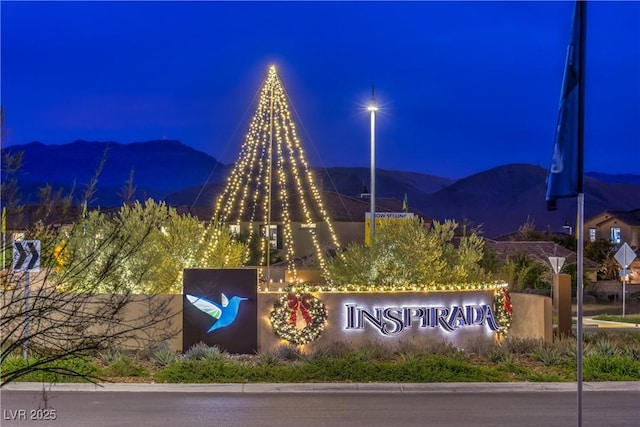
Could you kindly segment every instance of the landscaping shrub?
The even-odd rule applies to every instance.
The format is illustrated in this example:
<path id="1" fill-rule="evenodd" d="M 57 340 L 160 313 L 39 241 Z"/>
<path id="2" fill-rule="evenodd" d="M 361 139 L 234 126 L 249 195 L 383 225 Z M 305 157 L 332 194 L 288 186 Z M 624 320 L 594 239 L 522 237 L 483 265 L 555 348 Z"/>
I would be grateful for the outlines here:
<path id="1" fill-rule="evenodd" d="M 275 355 L 282 360 L 289 361 L 297 361 L 303 359 L 304 355 L 300 349 L 296 346 L 290 344 L 286 344 L 278 347 L 275 352 Z"/>
<path id="2" fill-rule="evenodd" d="M 623 350 L 623 355 L 626 356 L 630 357 L 632 360 L 640 362 L 640 345 L 636 343 L 630 343 L 626 345 L 625 346 Z"/>
<path id="3" fill-rule="evenodd" d="M 561 354 L 557 349 L 550 345 L 545 344 L 535 349 L 531 354 L 534 359 L 548 366 L 554 366 L 559 365 L 562 360 Z"/>
<path id="4" fill-rule="evenodd" d="M 209 347 L 201 343 L 191 348 L 184 358 L 177 357 L 166 344 L 157 346 L 149 358 L 159 370 L 150 379 L 160 382 L 190 383 L 305 382 L 399 382 L 550 381 L 575 381 L 576 369 L 575 356 L 576 338 L 563 337 L 550 344 L 539 341 L 508 338 L 500 344 L 488 339 L 470 341 L 465 352 L 444 341 L 435 340 L 421 347 L 408 340 L 397 347 L 394 353 L 374 341 L 355 351 L 346 343 L 335 343 L 305 355 L 297 347 L 285 345 L 272 351 L 253 355 L 228 355 L 216 347 Z M 583 378 L 587 381 L 640 381 L 640 334 L 627 332 L 617 334 L 609 332 L 585 335 L 585 353 Z M 101 370 L 84 359 L 68 359 L 65 363 L 92 376 L 143 378 L 148 381 L 149 370 L 135 358 L 117 350 L 105 350 L 96 356 L 96 360 L 104 362 L 106 367 Z M 60 362 L 49 372 L 34 372 L 23 379 L 30 381 L 60 382 L 77 380 L 64 375 L 64 364 Z M 25 363 L 21 357 L 11 357 L 3 363 L 2 368 L 9 367 L 12 371 L 27 363 L 35 363 L 34 358 Z"/>
<path id="5" fill-rule="evenodd" d="M 278 365 L 282 363 L 282 358 L 274 351 L 269 352 L 259 352 L 257 355 L 256 362 L 257 366 L 274 366 Z"/>
<path id="6" fill-rule="evenodd" d="M 584 358 L 584 379 L 587 381 L 640 381 L 640 362 L 634 361 L 631 357 L 625 356 L 616 356 L 590 355 Z"/>
<path id="7" fill-rule="evenodd" d="M 496 348 L 496 349 L 489 351 L 486 356 L 488 360 L 494 363 L 513 362 L 513 355 L 503 348 Z"/>
<path id="8" fill-rule="evenodd" d="M 603 356 L 607 357 L 618 356 L 622 354 L 622 350 L 616 346 L 613 340 L 606 337 L 599 337 L 598 339 L 590 343 L 587 354 Z"/>
<path id="9" fill-rule="evenodd" d="M 116 361 L 117 360 L 122 356 L 122 352 L 120 350 L 111 348 L 107 348 L 105 349 L 100 351 L 99 353 L 99 357 L 104 364 L 109 365 Z"/>
<path id="10" fill-rule="evenodd" d="M 516 354 L 529 354 L 542 345 L 543 341 L 539 339 L 527 338 L 518 338 L 507 336 L 507 338 L 503 341 L 502 346 L 505 350 L 511 353 Z"/>
<path id="11" fill-rule="evenodd" d="M 147 377 L 149 373 L 148 369 L 138 363 L 138 361 L 131 357 L 124 354 L 120 354 L 103 370 L 103 374 L 114 377 Z"/>
<path id="12" fill-rule="evenodd" d="M 484 356 L 493 351 L 497 348 L 498 344 L 494 340 L 490 338 L 478 337 L 479 338 L 474 338 L 467 341 L 464 347 L 464 352 L 475 354 L 479 356 Z"/>
<path id="13" fill-rule="evenodd" d="M 345 342 L 337 341 L 339 342 L 333 342 L 329 344 L 319 347 L 310 355 L 313 357 L 321 356 L 332 357 L 341 357 L 346 355 L 354 351 L 354 349 L 349 343 Z"/>
<path id="14" fill-rule="evenodd" d="M 163 343 L 163 345 L 160 345 L 154 348 L 152 353 L 150 355 L 150 359 L 156 366 L 160 367 L 167 366 L 179 360 L 176 354 L 170 347 L 167 343 Z"/>
<path id="15" fill-rule="evenodd" d="M 396 353 L 399 355 L 420 355 L 428 352 L 427 347 L 419 344 L 413 341 L 401 341 L 396 348 Z"/>
<path id="16" fill-rule="evenodd" d="M 577 342 L 576 338 L 572 337 L 563 337 L 565 336 L 555 339 L 552 345 L 556 349 L 561 358 L 572 360 L 575 361 L 577 353 Z"/>
<path id="17" fill-rule="evenodd" d="M 185 359 L 192 360 L 201 360 L 214 361 L 221 360 L 225 358 L 225 352 L 216 346 L 211 347 L 202 342 L 200 342 L 190 347 L 184 355 Z"/>
<path id="18" fill-rule="evenodd" d="M 49 383 L 74 382 L 88 382 L 88 378 L 98 377 L 99 369 L 87 359 L 75 356 L 58 360 L 44 364 L 31 372 L 20 378 L 20 381 L 28 381 Z M 13 372 L 39 364 L 40 360 L 36 358 L 30 357 L 26 362 L 22 356 L 12 356 L 5 359 L 0 368 L 0 372 Z"/>
<path id="19" fill-rule="evenodd" d="M 433 340 L 428 342 L 424 349 L 426 353 L 445 356 L 456 357 L 462 354 L 453 344 L 443 339 L 439 339 L 437 340 Z"/>

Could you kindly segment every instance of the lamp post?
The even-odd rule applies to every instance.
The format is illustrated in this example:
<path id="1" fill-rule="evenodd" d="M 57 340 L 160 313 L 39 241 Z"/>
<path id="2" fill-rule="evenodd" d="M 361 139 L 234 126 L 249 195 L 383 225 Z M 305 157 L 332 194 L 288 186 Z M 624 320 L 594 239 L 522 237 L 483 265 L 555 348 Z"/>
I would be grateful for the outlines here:
<path id="1" fill-rule="evenodd" d="M 370 167 L 371 171 L 370 196 L 370 241 L 372 244 L 375 236 L 375 118 L 377 109 L 377 105 L 375 104 L 374 87 L 372 85 L 372 91 L 371 102 L 367 108 L 370 113 L 370 136 L 371 162 Z"/>

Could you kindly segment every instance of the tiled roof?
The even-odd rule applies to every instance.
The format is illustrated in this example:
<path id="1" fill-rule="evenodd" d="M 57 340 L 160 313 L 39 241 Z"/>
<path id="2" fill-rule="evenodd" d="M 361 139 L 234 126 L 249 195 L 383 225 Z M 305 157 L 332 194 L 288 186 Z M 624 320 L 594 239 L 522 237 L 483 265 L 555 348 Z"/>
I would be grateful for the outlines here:
<path id="1" fill-rule="evenodd" d="M 626 211 L 606 211 L 599 214 L 596 217 L 602 216 L 604 218 L 597 224 L 599 225 L 603 223 L 612 219 L 616 219 L 624 222 L 632 226 L 640 226 L 640 207 L 632 210 Z"/>
<path id="2" fill-rule="evenodd" d="M 498 241 L 489 239 L 485 239 L 485 247 L 494 251 L 503 263 L 506 259 L 518 253 L 525 253 L 538 260 L 544 263 L 549 263 L 548 257 L 553 256 L 566 258 L 565 264 L 575 263 L 578 255 L 574 252 L 554 242 L 546 241 Z M 599 267 L 597 263 L 585 258 L 584 261 L 585 268 L 591 269 L 595 269 Z"/>
<path id="3" fill-rule="evenodd" d="M 370 212 L 370 199 L 346 196 L 335 192 L 322 192 L 322 203 L 331 222 L 364 222 L 365 212 Z M 288 199 L 289 218 L 292 222 L 307 222 L 300 197 L 296 195 Z M 376 212 L 401 212 L 403 203 L 399 200 L 391 198 L 376 198 Z M 210 220 L 213 214 L 213 207 L 206 207 L 196 206 L 192 208 L 180 207 L 203 220 Z M 275 223 L 284 222 L 282 203 L 275 199 L 272 203 L 271 216 L 271 221 Z M 305 196 L 304 202 L 309 210 L 310 221 L 317 222 L 321 220 L 321 214 L 313 201 Z M 263 212 L 262 206 L 257 206 L 253 217 L 255 222 L 262 222 Z M 252 214 L 252 209 L 245 209 L 242 221 L 249 221 Z M 420 217 L 425 217 L 418 211 L 409 207 L 408 211 Z"/>

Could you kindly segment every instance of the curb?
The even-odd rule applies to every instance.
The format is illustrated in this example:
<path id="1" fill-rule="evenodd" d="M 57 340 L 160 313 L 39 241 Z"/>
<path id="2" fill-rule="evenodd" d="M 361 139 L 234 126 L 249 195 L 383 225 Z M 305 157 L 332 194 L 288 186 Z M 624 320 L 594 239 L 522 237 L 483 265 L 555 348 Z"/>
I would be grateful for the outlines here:
<path id="1" fill-rule="evenodd" d="M 185 393 L 497 393 L 520 392 L 577 392 L 577 383 L 474 383 L 262 383 L 240 384 L 168 384 L 146 383 L 104 383 L 98 384 L 70 383 L 47 384 L 32 382 L 18 382 L 5 385 L 1 390 L 14 391 L 39 391 L 74 392 L 162 392 Z M 583 383 L 583 392 L 604 392 L 608 391 L 629 392 L 640 392 L 640 381 L 635 382 L 593 382 Z"/>
<path id="2" fill-rule="evenodd" d="M 640 328 L 640 324 L 636 323 L 621 322 L 613 321 L 599 320 L 595 320 L 591 318 L 583 318 L 583 326 L 595 326 L 598 328 L 606 328 L 627 329 L 631 329 Z M 578 320 L 574 315 L 573 320 Z"/>

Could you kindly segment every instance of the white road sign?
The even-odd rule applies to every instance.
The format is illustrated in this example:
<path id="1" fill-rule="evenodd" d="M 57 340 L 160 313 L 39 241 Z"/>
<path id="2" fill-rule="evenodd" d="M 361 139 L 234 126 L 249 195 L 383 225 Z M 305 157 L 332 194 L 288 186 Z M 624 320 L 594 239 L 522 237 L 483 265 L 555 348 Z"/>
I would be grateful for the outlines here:
<path id="1" fill-rule="evenodd" d="M 553 270 L 555 274 L 559 274 L 565 261 L 565 257 L 548 257 L 549 260 L 552 266 Z"/>
<path id="2" fill-rule="evenodd" d="M 633 262 L 636 257 L 636 255 L 632 248 L 625 242 L 617 252 L 614 256 L 620 265 L 625 269 Z"/>

